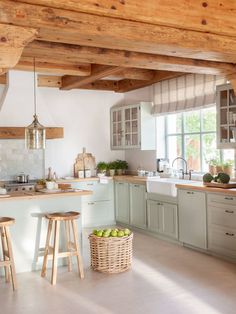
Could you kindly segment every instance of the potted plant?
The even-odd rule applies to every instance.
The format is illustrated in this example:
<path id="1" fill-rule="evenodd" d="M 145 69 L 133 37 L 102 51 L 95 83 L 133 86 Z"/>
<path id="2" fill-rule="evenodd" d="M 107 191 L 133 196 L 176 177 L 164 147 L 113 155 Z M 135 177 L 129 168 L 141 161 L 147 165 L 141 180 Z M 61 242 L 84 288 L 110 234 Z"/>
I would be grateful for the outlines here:
<path id="1" fill-rule="evenodd" d="M 209 173 L 213 174 L 211 175 L 215 175 L 217 174 L 216 169 L 217 163 L 218 163 L 217 159 L 212 159 L 208 161 L 209 165 Z"/>
<path id="2" fill-rule="evenodd" d="M 128 163 L 125 161 L 120 160 L 116 160 L 115 164 L 116 163 L 117 174 L 120 175 L 124 174 L 126 169 L 128 168 Z"/>
<path id="3" fill-rule="evenodd" d="M 112 162 L 108 163 L 107 167 L 108 165 L 109 174 L 110 176 L 114 176 L 115 175 L 116 167 L 116 162 L 112 161 L 114 162 Z"/>
<path id="4" fill-rule="evenodd" d="M 233 165 L 233 161 L 231 160 L 227 160 L 227 161 L 223 163 L 223 172 L 229 175 L 230 176 L 232 176 Z"/>
<path id="5" fill-rule="evenodd" d="M 97 170 L 100 176 L 105 176 L 108 166 L 107 163 L 103 162 L 99 162 L 97 165 Z"/>

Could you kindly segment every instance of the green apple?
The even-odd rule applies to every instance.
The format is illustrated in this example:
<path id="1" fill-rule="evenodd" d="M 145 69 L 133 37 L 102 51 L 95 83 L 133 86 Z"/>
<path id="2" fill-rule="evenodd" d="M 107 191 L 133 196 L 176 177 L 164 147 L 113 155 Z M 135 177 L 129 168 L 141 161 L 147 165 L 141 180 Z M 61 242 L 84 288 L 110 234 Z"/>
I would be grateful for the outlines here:
<path id="1" fill-rule="evenodd" d="M 107 232 L 103 232 L 102 237 L 108 238 L 110 235 L 111 234 Z"/>
<path id="2" fill-rule="evenodd" d="M 112 230 L 111 233 L 112 238 L 113 237 L 117 237 L 117 231 L 116 230 Z"/>
<path id="3" fill-rule="evenodd" d="M 97 231 L 97 234 L 96 234 L 98 237 L 102 237 L 103 235 L 103 234 L 102 230 Z"/>
<path id="4" fill-rule="evenodd" d="M 119 237 L 123 237 L 124 235 L 124 231 L 123 230 L 119 230 L 117 236 Z"/>
<path id="5" fill-rule="evenodd" d="M 96 235 L 97 235 L 98 230 L 94 229 L 96 230 L 93 230 L 93 234 Z"/>
<path id="6" fill-rule="evenodd" d="M 110 233 L 111 233 L 112 230 L 109 228 L 110 229 L 106 229 L 105 232 Z"/>
<path id="7" fill-rule="evenodd" d="M 124 235 L 127 236 L 131 234 L 131 231 L 127 228 L 125 229 L 124 230 Z"/>

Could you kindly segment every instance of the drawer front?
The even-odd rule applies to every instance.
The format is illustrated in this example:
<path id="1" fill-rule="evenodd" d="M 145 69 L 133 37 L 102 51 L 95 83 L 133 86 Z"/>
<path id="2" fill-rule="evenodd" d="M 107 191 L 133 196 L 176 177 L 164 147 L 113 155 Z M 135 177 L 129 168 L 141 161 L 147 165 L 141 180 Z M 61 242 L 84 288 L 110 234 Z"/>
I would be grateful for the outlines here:
<path id="1" fill-rule="evenodd" d="M 84 196 L 82 199 L 82 202 L 91 200 L 92 201 L 99 201 L 112 200 L 113 198 L 113 182 L 111 182 L 107 184 L 102 184 L 96 181 L 88 181 L 84 182 L 81 182 L 73 184 L 73 187 L 76 188 L 80 189 L 93 191 L 93 194 L 88 196 Z"/>
<path id="2" fill-rule="evenodd" d="M 212 205 L 208 206 L 208 222 L 209 226 L 212 225 L 218 226 L 221 227 L 226 227 L 235 228 L 236 230 L 236 207 L 234 206 L 227 206 L 219 204 L 215 204 L 215 206 Z"/>
<path id="3" fill-rule="evenodd" d="M 208 194 L 208 204 L 221 203 L 221 204 L 230 205 L 236 206 L 236 197 L 229 195 L 221 194 L 223 195 L 217 194 L 215 194 L 211 193 L 213 194 Z"/>
<path id="4" fill-rule="evenodd" d="M 209 228 L 209 230 L 208 247 L 210 251 L 214 252 L 230 257 L 236 257 L 236 231 L 228 228 Z"/>
<path id="5" fill-rule="evenodd" d="M 113 202 L 109 201 L 103 201 L 97 202 L 89 201 L 82 204 L 82 223 L 83 227 L 100 226 L 102 226 L 108 224 L 114 223 L 115 219 L 114 207 Z"/>

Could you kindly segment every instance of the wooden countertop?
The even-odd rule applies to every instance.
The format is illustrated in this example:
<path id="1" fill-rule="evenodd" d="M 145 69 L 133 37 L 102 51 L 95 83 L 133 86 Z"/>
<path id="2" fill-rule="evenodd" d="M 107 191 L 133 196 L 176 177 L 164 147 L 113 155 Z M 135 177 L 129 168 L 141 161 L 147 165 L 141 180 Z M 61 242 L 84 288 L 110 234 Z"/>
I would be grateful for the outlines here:
<path id="1" fill-rule="evenodd" d="M 190 184 L 176 184 L 176 187 L 179 189 L 187 189 L 206 192 L 218 193 L 225 194 L 236 195 L 236 188 L 230 189 L 217 188 L 213 187 L 208 187 L 204 186 L 202 182 L 194 182 Z"/>
<path id="2" fill-rule="evenodd" d="M 120 181 L 130 183 L 137 184 L 141 184 L 145 185 L 146 183 L 147 177 L 142 177 L 130 175 L 122 175 L 120 176 L 115 176 L 113 177 L 114 181 Z"/>
<path id="3" fill-rule="evenodd" d="M 9 197 L 0 197 L 0 201 L 18 200 L 22 200 L 26 199 L 29 200 L 34 199 L 53 198 L 63 197 L 72 196 L 83 196 L 90 195 L 94 192 L 86 190 L 78 190 L 74 192 L 63 192 L 65 191 L 53 193 L 33 192 L 18 192 L 8 193 Z"/>

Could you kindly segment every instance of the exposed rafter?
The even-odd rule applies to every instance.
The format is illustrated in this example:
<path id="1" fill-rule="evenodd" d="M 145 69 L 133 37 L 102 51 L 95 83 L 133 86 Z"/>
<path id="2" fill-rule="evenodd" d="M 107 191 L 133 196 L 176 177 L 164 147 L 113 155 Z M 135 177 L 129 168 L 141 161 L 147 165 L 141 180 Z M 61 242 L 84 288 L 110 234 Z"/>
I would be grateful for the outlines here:
<path id="1" fill-rule="evenodd" d="M 151 24 L 162 25 L 179 28 L 194 30 L 216 34 L 221 34 L 232 36 L 236 35 L 235 15 L 236 9 L 236 2 L 233 0 L 220 0 L 222 1 L 208 0 L 206 2 L 198 1 L 191 1 L 191 8 L 190 5 L 190 1 L 183 0 L 179 0 L 176 6 L 172 1 L 152 0 L 139 1 L 137 6 L 137 0 L 122 1 L 110 0 L 97 0 L 94 6 L 94 1 L 82 0 L 59 1 L 57 0 L 15 0 L 19 2 L 36 3 L 46 6 L 70 10 L 74 11 L 119 18 L 134 21 L 138 21 Z"/>
<path id="2" fill-rule="evenodd" d="M 114 74 L 120 72 L 122 68 L 118 67 L 101 65 L 97 66 L 92 66 L 91 75 L 85 78 L 81 78 L 74 76 L 63 76 L 62 79 L 61 89 L 64 90 L 69 90 L 71 89 L 83 87 L 85 85 L 92 83 L 96 81 Z"/>
<path id="3" fill-rule="evenodd" d="M 0 24 L 0 66 L 1 72 L 4 72 L 4 69 L 12 68 L 16 65 L 20 58 L 24 47 L 31 41 L 34 39 L 37 33 L 36 29 L 31 28 L 27 27 L 22 27 L 11 25 Z"/>
<path id="4" fill-rule="evenodd" d="M 121 50 L 107 49 L 103 48 L 87 47 L 56 43 L 51 43 L 34 41 L 25 48 L 23 54 L 24 57 L 35 57 L 39 59 L 47 57 L 50 58 L 54 57 L 58 62 L 85 63 L 99 64 L 146 69 L 183 72 L 190 73 L 213 74 L 213 75 L 231 73 L 235 72 L 236 68 L 234 64 L 201 60 L 196 60 L 185 58 L 174 57 L 136 52 L 132 52 Z"/>
<path id="5" fill-rule="evenodd" d="M 116 18 L 83 13 L 62 9 L 55 9 L 50 7 L 24 3 L 2 0 L 0 3 L 0 23 L 12 24 L 22 26 L 38 28 L 39 30 L 38 39 L 52 42 L 54 41 L 72 44 L 108 48 L 120 49 L 125 50 L 168 55 L 198 59 L 236 62 L 236 43 L 235 38 L 222 35 L 213 34 L 190 30 L 133 21 Z M 182 15 L 176 13 L 176 18 Z M 221 28 L 225 27 L 222 22 Z"/>
<path id="6" fill-rule="evenodd" d="M 89 64 L 64 64 L 55 59 L 53 64 L 52 62 L 47 62 L 36 59 L 35 61 L 36 65 L 36 71 L 39 72 L 43 72 L 57 74 L 64 74 L 82 76 L 89 76 L 91 73 L 91 65 Z M 15 69 L 20 70 L 28 71 L 32 71 L 33 67 L 33 58 L 25 58 L 23 56 L 15 67 Z"/>

